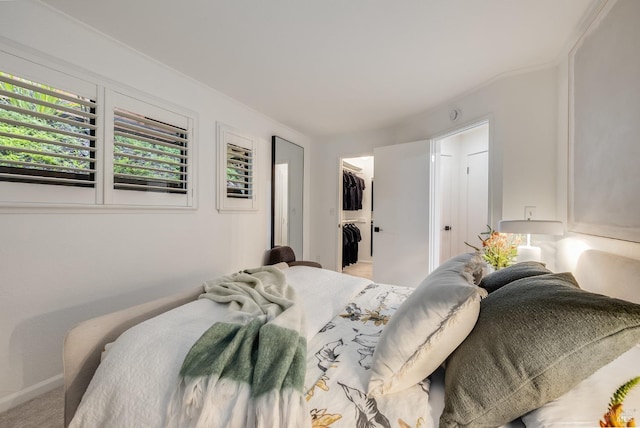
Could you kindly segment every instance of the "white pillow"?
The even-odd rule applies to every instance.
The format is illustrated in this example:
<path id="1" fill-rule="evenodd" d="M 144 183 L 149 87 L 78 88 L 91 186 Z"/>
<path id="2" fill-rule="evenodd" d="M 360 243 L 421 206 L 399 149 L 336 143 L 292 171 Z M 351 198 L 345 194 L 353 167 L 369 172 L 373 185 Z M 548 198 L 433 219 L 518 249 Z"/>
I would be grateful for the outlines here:
<path id="1" fill-rule="evenodd" d="M 400 391 L 414 385 L 435 371 L 466 337 L 472 330 L 478 318 L 481 298 L 487 295 L 487 291 L 475 285 L 474 279 L 478 281 L 486 271 L 487 266 L 479 254 L 469 253 L 452 258 L 442 264 L 428 276 L 396 311 L 383 331 L 374 353 L 368 391 L 369 396 L 373 397 Z"/>
<path id="2" fill-rule="evenodd" d="M 325 269 L 299 265 L 283 270 L 288 284 L 295 288 L 302 302 L 305 312 L 307 331 L 306 337 L 308 342 L 328 323 L 344 309 L 354 296 L 372 282 L 371 280 L 352 276 Z"/>
<path id="3" fill-rule="evenodd" d="M 604 366 L 563 395 L 539 408 L 524 415 L 522 419 L 527 427 L 561 427 L 584 428 L 599 427 L 599 421 L 604 421 L 604 416 L 607 411 L 612 396 L 619 387 L 631 379 L 640 376 L 640 345 L 637 345 L 610 363 Z M 640 422 L 640 385 L 636 385 L 629 393 L 623 403 L 622 407 L 624 416 L 635 418 L 636 423 Z"/>

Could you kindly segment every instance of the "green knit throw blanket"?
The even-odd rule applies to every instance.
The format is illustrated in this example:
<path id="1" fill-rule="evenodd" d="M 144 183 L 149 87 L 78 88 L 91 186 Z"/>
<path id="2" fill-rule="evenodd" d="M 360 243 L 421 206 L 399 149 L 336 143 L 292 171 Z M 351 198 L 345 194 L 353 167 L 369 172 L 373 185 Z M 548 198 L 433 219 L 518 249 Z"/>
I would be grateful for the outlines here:
<path id="1" fill-rule="evenodd" d="M 294 290 L 288 286 L 281 270 L 266 265 L 204 283 L 205 293 L 199 297 L 229 304 L 233 314 L 230 322 L 214 323 L 196 342 L 185 357 L 180 373 L 179 384 L 171 399 L 167 415 L 167 427 L 298 427 L 311 426 L 303 395 L 303 387 L 306 368 L 306 344 L 303 313 Z"/>

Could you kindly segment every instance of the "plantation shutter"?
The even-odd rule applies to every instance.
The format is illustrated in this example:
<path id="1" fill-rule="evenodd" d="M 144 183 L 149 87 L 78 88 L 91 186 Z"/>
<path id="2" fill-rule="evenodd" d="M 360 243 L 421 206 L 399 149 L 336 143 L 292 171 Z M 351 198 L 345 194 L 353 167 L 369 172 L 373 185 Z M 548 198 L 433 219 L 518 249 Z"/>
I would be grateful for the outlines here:
<path id="1" fill-rule="evenodd" d="M 226 169 L 226 195 L 231 198 L 248 199 L 253 199 L 253 149 L 238 146 L 230 143 L 227 144 Z"/>
<path id="2" fill-rule="evenodd" d="M 249 211 L 258 209 L 257 188 L 257 139 L 241 131 L 218 122 L 218 188 L 217 209 L 221 212 Z"/>
<path id="3" fill-rule="evenodd" d="M 12 75 L 0 71 L 0 181 L 6 181 L 88 187 L 96 187 L 96 101 L 76 94 Z"/>
<path id="4" fill-rule="evenodd" d="M 113 169 L 113 189 L 161 192 L 167 193 L 188 194 L 188 179 L 189 135 L 187 129 L 149 117 L 118 108 L 114 108 Z"/>

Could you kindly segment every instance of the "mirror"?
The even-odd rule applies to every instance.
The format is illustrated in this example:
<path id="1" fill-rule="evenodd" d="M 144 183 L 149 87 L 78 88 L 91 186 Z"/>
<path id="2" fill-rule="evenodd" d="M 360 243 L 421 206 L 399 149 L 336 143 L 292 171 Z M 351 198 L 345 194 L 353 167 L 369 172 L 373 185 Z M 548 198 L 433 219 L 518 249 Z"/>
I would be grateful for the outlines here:
<path id="1" fill-rule="evenodd" d="M 292 248 L 298 260 L 303 260 L 303 193 L 304 171 L 304 148 L 277 136 L 272 136 L 272 194 L 271 217 L 272 221 L 271 228 L 271 247 L 278 245 L 286 245 Z"/>

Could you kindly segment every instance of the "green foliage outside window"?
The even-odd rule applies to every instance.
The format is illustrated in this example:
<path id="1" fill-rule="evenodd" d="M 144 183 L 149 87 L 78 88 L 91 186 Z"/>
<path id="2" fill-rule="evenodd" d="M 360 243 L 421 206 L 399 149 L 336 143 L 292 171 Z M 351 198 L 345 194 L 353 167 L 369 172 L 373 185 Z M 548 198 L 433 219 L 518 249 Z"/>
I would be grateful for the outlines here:
<path id="1" fill-rule="evenodd" d="M 165 164 L 160 161 L 180 162 L 179 155 L 184 154 L 180 147 L 172 148 L 164 146 L 155 145 L 148 142 L 121 136 L 114 136 L 115 142 L 126 144 L 137 148 L 123 147 L 117 144 L 114 148 L 114 161 L 121 165 L 114 165 L 114 172 L 118 173 L 134 175 L 141 177 L 156 178 L 161 178 L 169 180 L 181 180 L 181 167 Z M 156 150 L 162 150 L 164 154 L 151 153 L 147 149 Z M 143 156 L 145 160 L 128 157 L 128 155 Z M 155 168 L 156 170 L 146 170 L 145 168 Z M 157 171 L 157 168 L 163 170 L 163 172 Z"/>
<path id="2" fill-rule="evenodd" d="M 0 166 L 16 167 L 16 163 L 2 162 L 7 161 L 21 162 L 18 167 L 45 170 L 47 165 L 56 166 L 56 171 L 65 171 L 64 167 L 84 170 L 91 169 L 92 158 L 90 148 L 91 142 L 88 138 L 70 136 L 55 132 L 59 130 L 89 136 L 90 130 L 86 127 L 88 123 L 87 119 L 73 114 L 70 110 L 89 112 L 89 108 L 82 104 L 0 80 L 0 98 Z M 114 150 L 114 173 L 131 175 L 143 178 L 159 178 L 167 180 L 180 180 L 184 171 L 184 165 L 169 165 L 161 162 L 165 161 L 181 163 L 179 156 L 184 153 L 180 146 L 174 148 L 122 136 L 115 136 L 115 142 L 132 146 L 126 147 L 116 144 Z M 55 88 L 25 80 L 0 72 L 1 76 L 39 87 L 47 91 L 57 92 Z M 79 122 L 77 126 L 55 120 L 57 118 Z M 1 118 L 25 124 L 23 126 L 2 122 Z M 51 116 L 47 119 L 29 114 L 31 112 Z M 48 128 L 50 131 L 35 129 L 29 125 Z M 23 112 L 9 110 L 10 106 L 22 109 Z M 22 136 L 31 137 L 41 141 L 36 141 L 20 138 Z M 71 159 L 57 155 L 72 156 L 85 159 Z M 65 143 L 75 146 L 70 148 L 55 143 Z M 163 153 L 152 153 L 149 149 L 159 151 Z M 131 154 L 145 159 L 129 157 Z M 51 141 L 52 145 L 45 142 Z"/>
<path id="3" fill-rule="evenodd" d="M 58 130 L 80 134 L 84 134 L 88 136 L 90 131 L 86 128 L 86 119 L 74 115 L 67 110 L 72 109 L 81 111 L 87 108 L 77 103 L 48 94 L 42 93 L 6 82 L 0 82 L 0 90 L 16 94 L 12 96 L 5 93 L 0 93 L 0 119 L 6 119 L 24 124 L 23 126 L 7 123 L 0 121 L 0 165 L 9 166 L 16 166 L 2 161 L 7 160 L 23 162 L 22 167 L 43 169 L 44 167 L 29 164 L 40 164 L 83 169 L 89 168 L 90 161 L 89 140 L 81 136 L 77 137 L 57 133 Z M 77 147 L 68 147 L 23 139 L 19 136 L 26 136 L 56 143 L 59 142 L 73 145 Z M 56 120 L 56 118 L 78 121 L 78 126 Z M 38 85 L 32 82 L 24 81 L 29 84 L 38 86 L 46 90 L 55 91 L 55 89 L 44 85 Z M 29 112 L 48 115 L 54 118 L 49 119 L 33 116 Z M 64 158 L 57 156 L 58 154 L 74 156 L 88 160 Z M 12 106 L 24 110 L 24 112 L 12 111 L 3 106 Z M 36 129 L 28 125 L 44 127 L 51 129 L 51 131 Z M 21 80 L 13 76 L 0 72 L 0 76 Z M 44 105 L 29 101 L 28 99 L 44 103 Z M 10 150 L 9 147 L 23 150 Z M 5 134 L 12 134 L 16 137 L 11 137 Z M 32 153 L 27 151 L 34 151 L 38 153 Z"/>

